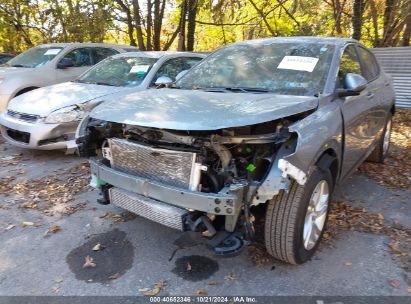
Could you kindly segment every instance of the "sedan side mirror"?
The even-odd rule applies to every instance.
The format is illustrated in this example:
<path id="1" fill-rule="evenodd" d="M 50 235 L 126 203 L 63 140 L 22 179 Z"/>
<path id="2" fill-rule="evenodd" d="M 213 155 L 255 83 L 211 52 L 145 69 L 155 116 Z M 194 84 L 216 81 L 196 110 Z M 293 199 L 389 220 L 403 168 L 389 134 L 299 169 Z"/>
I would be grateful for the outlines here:
<path id="1" fill-rule="evenodd" d="M 166 76 L 160 76 L 155 82 L 154 84 L 157 86 L 166 86 L 166 87 L 172 84 L 173 82 L 174 81 L 170 78 Z"/>
<path id="2" fill-rule="evenodd" d="M 57 64 L 57 68 L 60 69 L 65 69 L 71 67 L 75 66 L 74 65 L 74 62 L 71 60 L 67 58 L 64 58 Z"/>
<path id="3" fill-rule="evenodd" d="M 348 73 L 345 75 L 344 82 L 344 89 L 339 89 L 338 88 L 337 93 L 339 97 L 356 96 L 358 95 L 366 88 L 367 84 L 367 80 L 362 76 L 358 74 L 352 73 Z"/>

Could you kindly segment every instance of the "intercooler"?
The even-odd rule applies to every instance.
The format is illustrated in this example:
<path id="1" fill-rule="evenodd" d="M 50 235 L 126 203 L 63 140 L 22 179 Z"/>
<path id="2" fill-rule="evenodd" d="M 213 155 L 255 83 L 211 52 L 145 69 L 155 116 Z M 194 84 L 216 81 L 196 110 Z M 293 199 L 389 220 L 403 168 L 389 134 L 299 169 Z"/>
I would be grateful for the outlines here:
<path id="1" fill-rule="evenodd" d="M 138 215 L 171 228 L 177 229 L 183 232 L 184 228 L 183 219 L 184 215 L 188 213 L 187 210 L 166 204 L 150 198 L 114 187 L 109 189 L 109 194 L 111 203 L 134 213 Z"/>
<path id="2" fill-rule="evenodd" d="M 196 191 L 200 181 L 201 170 L 205 168 L 196 162 L 196 153 L 156 148 L 128 141 L 126 139 L 112 138 L 108 140 L 110 151 L 110 160 L 112 168 L 124 172 L 176 187 Z"/>

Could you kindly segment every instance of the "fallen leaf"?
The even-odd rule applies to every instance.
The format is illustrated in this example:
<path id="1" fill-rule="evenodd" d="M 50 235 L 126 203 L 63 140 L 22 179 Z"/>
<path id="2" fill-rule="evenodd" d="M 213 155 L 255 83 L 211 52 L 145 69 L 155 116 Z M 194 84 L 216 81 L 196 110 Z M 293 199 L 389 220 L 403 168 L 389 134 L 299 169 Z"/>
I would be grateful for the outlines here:
<path id="1" fill-rule="evenodd" d="M 5 228 L 6 231 L 10 230 L 16 226 L 12 224 L 11 224 Z"/>
<path id="2" fill-rule="evenodd" d="M 208 294 L 207 290 L 203 289 L 198 289 L 200 290 L 196 290 L 195 293 L 195 294 L 202 295 L 207 295 Z"/>
<path id="3" fill-rule="evenodd" d="M 189 271 L 193 270 L 192 269 L 192 267 L 190 263 L 190 262 L 187 262 L 187 266 L 186 270 Z"/>
<path id="4" fill-rule="evenodd" d="M 352 262 L 348 261 L 344 263 L 345 266 L 350 267 L 352 266 Z"/>
<path id="5" fill-rule="evenodd" d="M 85 261 L 84 265 L 83 263 L 83 268 L 92 268 L 96 267 L 96 263 L 95 263 L 93 258 L 89 256 L 86 256 Z"/>
<path id="6" fill-rule="evenodd" d="M 378 213 L 378 217 L 380 220 L 384 220 L 384 217 L 382 213 Z"/>
<path id="7" fill-rule="evenodd" d="M 397 289 L 398 289 L 402 286 L 401 285 L 400 281 L 399 281 L 395 279 L 391 279 L 388 281 L 391 286 Z"/>
<path id="8" fill-rule="evenodd" d="M 164 289 L 167 285 L 166 281 L 161 281 L 159 282 L 154 284 L 153 288 L 149 289 L 150 288 L 143 288 L 139 289 L 139 292 L 146 296 L 155 296 L 163 289 Z"/>
<path id="9" fill-rule="evenodd" d="M 411 287 L 407 288 L 407 290 L 410 294 L 411 292 Z"/>
<path id="10" fill-rule="evenodd" d="M 108 277 L 109 279 L 113 280 L 117 279 L 121 276 L 120 273 L 116 273 Z"/>
<path id="11" fill-rule="evenodd" d="M 99 243 L 98 243 L 91 249 L 94 251 L 99 251 L 105 248 Z"/>
<path id="12" fill-rule="evenodd" d="M 33 222 L 25 221 L 23 222 L 22 223 L 22 227 L 25 227 L 32 226 L 35 224 Z"/>
<path id="13" fill-rule="evenodd" d="M 62 278 L 58 278 L 54 280 L 56 283 L 60 283 L 64 281 L 63 280 Z"/>
<path id="14" fill-rule="evenodd" d="M 33 202 L 29 202 L 31 203 L 22 204 L 24 205 L 21 207 L 28 209 L 33 209 L 37 208 L 37 204 Z"/>
<path id="15" fill-rule="evenodd" d="M 240 277 L 239 276 L 233 273 L 231 273 L 223 278 L 226 280 L 236 280 Z"/>
<path id="16" fill-rule="evenodd" d="M 56 233 L 60 231 L 61 231 L 61 227 L 57 225 L 53 226 L 47 231 L 50 233 Z"/>

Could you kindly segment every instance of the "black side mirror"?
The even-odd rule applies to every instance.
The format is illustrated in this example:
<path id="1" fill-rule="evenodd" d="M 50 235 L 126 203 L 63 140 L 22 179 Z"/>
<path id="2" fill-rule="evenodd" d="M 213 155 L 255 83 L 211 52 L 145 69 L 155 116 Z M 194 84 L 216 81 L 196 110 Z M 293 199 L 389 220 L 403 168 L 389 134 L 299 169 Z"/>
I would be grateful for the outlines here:
<path id="1" fill-rule="evenodd" d="M 71 67 L 75 66 L 74 65 L 74 62 L 70 59 L 66 58 L 62 58 L 64 59 L 61 59 L 59 63 L 57 64 L 57 68 L 60 69 L 65 69 Z"/>
<path id="2" fill-rule="evenodd" d="M 366 88 L 367 84 L 367 80 L 362 76 L 358 74 L 352 73 L 347 73 L 344 78 L 344 89 L 337 89 L 337 94 L 339 97 L 356 96 L 358 95 Z"/>

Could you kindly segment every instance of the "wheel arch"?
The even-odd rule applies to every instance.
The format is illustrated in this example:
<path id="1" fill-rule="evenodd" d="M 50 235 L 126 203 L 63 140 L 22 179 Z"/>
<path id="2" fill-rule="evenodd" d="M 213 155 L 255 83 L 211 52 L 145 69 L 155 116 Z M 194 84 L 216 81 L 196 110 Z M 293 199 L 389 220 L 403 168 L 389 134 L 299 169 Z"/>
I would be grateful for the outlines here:
<path id="1" fill-rule="evenodd" d="M 334 185 L 337 183 L 340 169 L 340 163 L 338 158 L 338 154 L 336 152 L 333 148 L 329 148 L 323 152 L 315 163 L 317 167 L 318 167 L 322 170 L 330 170 L 333 180 Z"/>
<path id="2" fill-rule="evenodd" d="M 15 97 L 21 95 L 25 93 L 39 88 L 38 86 L 28 86 L 30 87 L 21 88 L 18 90 L 17 91 L 14 96 Z"/>

